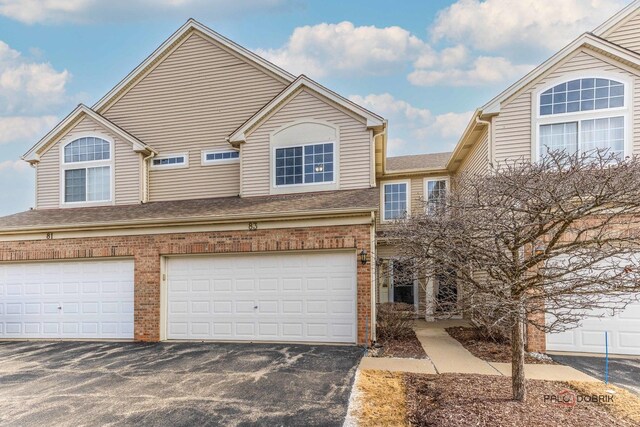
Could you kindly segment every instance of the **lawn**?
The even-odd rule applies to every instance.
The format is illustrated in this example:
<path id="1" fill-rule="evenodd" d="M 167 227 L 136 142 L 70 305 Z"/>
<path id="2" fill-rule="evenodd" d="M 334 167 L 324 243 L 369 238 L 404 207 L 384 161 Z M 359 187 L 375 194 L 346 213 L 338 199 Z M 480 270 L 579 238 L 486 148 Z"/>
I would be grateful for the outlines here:
<path id="1" fill-rule="evenodd" d="M 640 424 L 640 399 L 635 395 L 616 388 L 610 403 L 578 401 L 573 407 L 553 400 L 552 396 L 562 396 L 566 393 L 580 395 L 608 395 L 612 388 L 604 385 L 587 385 L 580 383 L 570 384 L 559 382 L 527 380 L 528 396 L 524 403 L 511 401 L 511 382 L 509 377 L 478 375 L 448 374 L 433 375 L 401 373 L 392 373 L 381 371 L 361 371 L 356 383 L 358 398 L 352 409 L 361 426 L 391 425 L 396 426 L 445 426 L 462 425 L 485 426 L 519 426 L 542 425 L 546 427 L 573 426 L 597 427 L 634 426 Z"/>

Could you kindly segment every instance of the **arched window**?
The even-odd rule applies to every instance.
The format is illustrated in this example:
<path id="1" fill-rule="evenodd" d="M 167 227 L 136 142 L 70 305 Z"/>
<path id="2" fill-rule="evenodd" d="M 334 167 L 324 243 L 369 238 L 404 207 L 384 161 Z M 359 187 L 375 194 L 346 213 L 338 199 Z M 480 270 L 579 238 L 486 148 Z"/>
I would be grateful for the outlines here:
<path id="1" fill-rule="evenodd" d="M 540 116 L 555 114 L 569 113 L 624 107 L 624 84 L 614 80 L 599 78 L 583 78 L 569 81 L 555 86 L 541 93 L 540 98 Z"/>
<path id="2" fill-rule="evenodd" d="M 64 146 L 63 153 L 63 177 L 64 181 L 62 190 L 63 194 L 62 199 L 64 203 L 106 202 L 111 200 L 112 143 L 102 138 L 90 136 L 73 140 Z"/>
<path id="3" fill-rule="evenodd" d="M 64 159 L 65 163 L 105 160 L 110 160 L 110 143 L 102 138 L 94 137 L 84 137 L 75 140 L 67 144 L 64 149 Z"/>
<path id="4" fill-rule="evenodd" d="M 565 150 L 571 153 L 591 151 L 597 149 L 607 149 L 610 154 L 625 155 L 625 134 L 627 111 L 627 100 L 625 100 L 625 83 L 614 79 L 595 77 L 586 77 L 566 81 L 538 93 L 538 117 L 537 121 L 538 145 L 538 155 L 542 156 L 549 150 Z"/>

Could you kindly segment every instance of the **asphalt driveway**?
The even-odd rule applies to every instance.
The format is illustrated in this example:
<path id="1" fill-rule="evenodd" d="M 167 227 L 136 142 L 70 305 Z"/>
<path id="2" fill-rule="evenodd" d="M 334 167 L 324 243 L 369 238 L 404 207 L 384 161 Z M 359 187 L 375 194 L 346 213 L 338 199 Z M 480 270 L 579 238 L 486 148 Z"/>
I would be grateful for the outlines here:
<path id="1" fill-rule="evenodd" d="M 363 351 L 359 347 L 267 344 L 153 343 L 0 342 L 0 425 L 169 425 L 173 426 L 214 425 L 342 425 L 346 414 L 353 378 Z"/>
<path id="2" fill-rule="evenodd" d="M 640 395 L 640 358 L 617 358 L 609 358 L 609 381 L 611 384 L 626 388 Z M 605 357 L 581 356 L 557 355 L 552 355 L 553 359 L 558 362 L 567 365 L 601 380 L 605 380 Z"/>

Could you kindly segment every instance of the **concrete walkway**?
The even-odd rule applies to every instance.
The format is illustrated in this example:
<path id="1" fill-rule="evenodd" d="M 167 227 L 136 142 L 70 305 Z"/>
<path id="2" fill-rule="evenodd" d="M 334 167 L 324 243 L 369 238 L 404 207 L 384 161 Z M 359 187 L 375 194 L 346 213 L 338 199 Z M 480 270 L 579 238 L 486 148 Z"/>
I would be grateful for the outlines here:
<path id="1" fill-rule="evenodd" d="M 368 357 L 363 358 L 358 369 L 373 369 L 422 373 L 430 374 L 443 373 L 452 373 L 494 375 L 511 376 L 511 364 L 490 362 L 482 360 L 472 354 L 446 332 L 445 328 L 456 326 L 469 326 L 468 322 L 461 320 L 446 320 L 431 322 L 420 320 L 413 326 L 416 334 L 429 359 L 380 358 Z M 525 364 L 525 374 L 528 379 L 533 379 L 555 381 L 600 381 L 595 378 L 569 366 L 541 364 Z"/>

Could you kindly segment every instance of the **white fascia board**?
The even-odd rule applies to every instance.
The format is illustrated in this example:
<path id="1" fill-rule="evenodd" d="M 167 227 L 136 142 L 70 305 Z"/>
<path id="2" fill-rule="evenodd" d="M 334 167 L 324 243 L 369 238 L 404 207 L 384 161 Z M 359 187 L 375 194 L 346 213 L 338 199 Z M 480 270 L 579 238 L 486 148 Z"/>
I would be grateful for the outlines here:
<path id="1" fill-rule="evenodd" d="M 348 100 L 305 76 L 301 75 L 290 85 L 268 103 L 228 137 L 228 142 L 235 144 L 246 141 L 246 132 L 267 115 L 276 107 L 301 87 L 306 87 L 318 93 L 344 108 L 366 119 L 368 128 L 385 127 L 386 123 L 385 119 Z"/>

